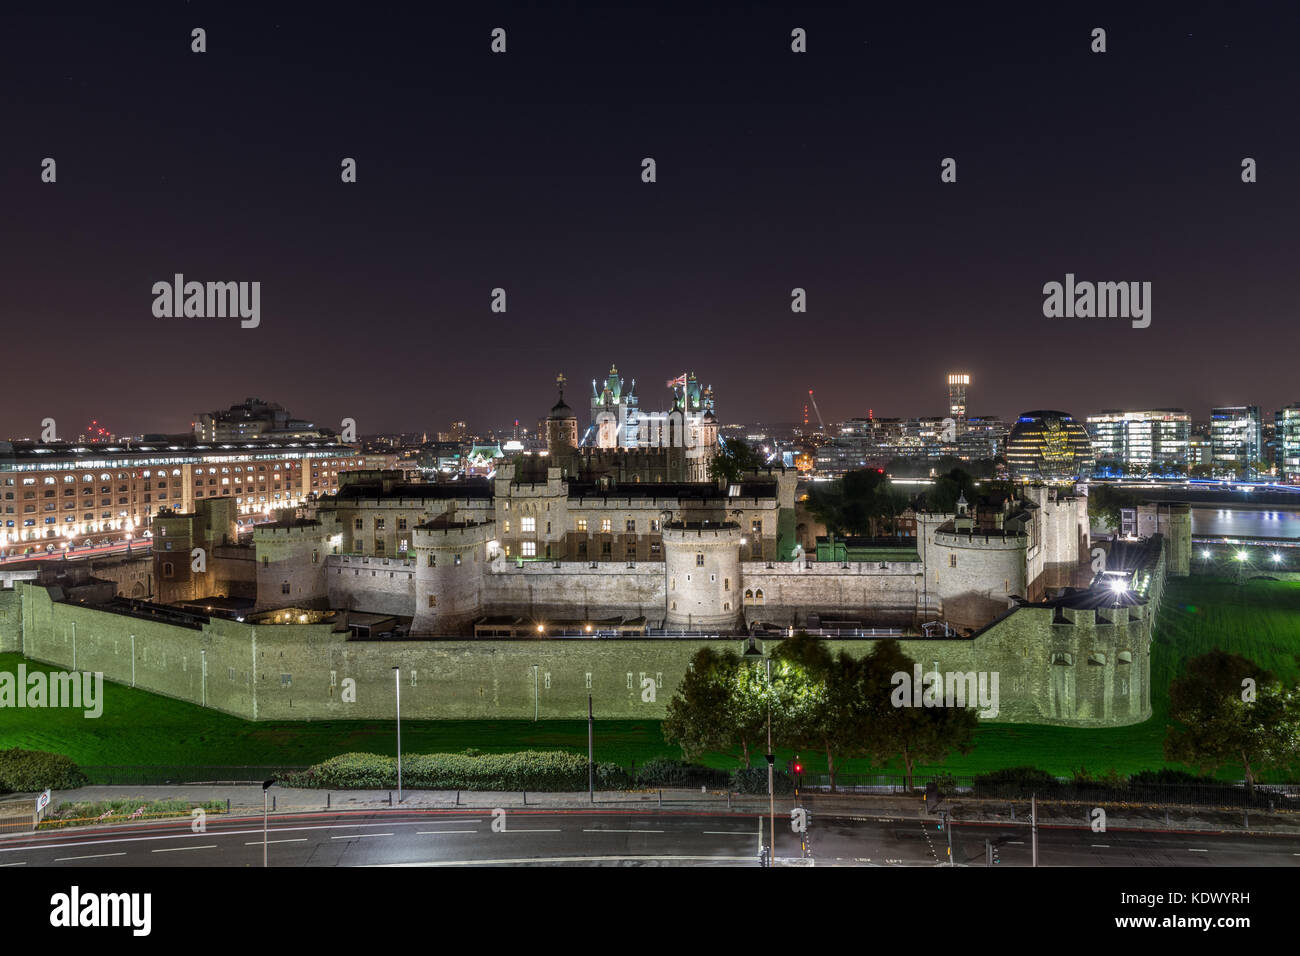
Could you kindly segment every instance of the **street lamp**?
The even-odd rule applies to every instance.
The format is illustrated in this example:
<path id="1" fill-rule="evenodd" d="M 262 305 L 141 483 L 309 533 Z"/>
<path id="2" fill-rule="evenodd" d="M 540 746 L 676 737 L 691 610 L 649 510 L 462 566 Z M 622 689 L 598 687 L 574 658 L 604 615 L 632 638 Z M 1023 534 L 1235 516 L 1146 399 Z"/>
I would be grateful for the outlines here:
<path id="1" fill-rule="evenodd" d="M 394 666 L 396 698 L 396 733 L 397 755 L 398 801 L 399 805 L 403 800 L 402 786 L 402 772 L 400 730 L 400 670 L 399 666 Z"/>
<path id="2" fill-rule="evenodd" d="M 263 864 L 264 868 L 268 866 L 267 858 L 269 803 L 269 797 L 268 793 L 269 789 L 275 782 L 274 778 L 262 782 L 262 787 L 264 794 L 264 817 Z"/>
<path id="3" fill-rule="evenodd" d="M 748 662 L 754 662 L 760 659 L 764 660 L 766 670 L 768 715 L 767 720 L 768 745 L 766 756 L 768 767 L 768 784 L 770 811 L 770 836 L 769 865 L 773 865 L 775 860 L 775 816 L 774 793 L 774 755 L 772 751 L 771 706 L 770 686 L 771 682 L 771 659 L 765 657 L 757 647 L 754 637 L 750 637 L 748 645 L 742 657 Z"/>

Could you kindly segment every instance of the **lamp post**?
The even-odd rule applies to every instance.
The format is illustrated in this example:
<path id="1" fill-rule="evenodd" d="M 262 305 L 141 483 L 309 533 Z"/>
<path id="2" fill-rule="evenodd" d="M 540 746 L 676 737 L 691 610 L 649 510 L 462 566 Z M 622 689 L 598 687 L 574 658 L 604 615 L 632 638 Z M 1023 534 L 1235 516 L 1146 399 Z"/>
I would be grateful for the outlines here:
<path id="1" fill-rule="evenodd" d="M 772 751 L 771 712 L 771 698 L 768 694 L 768 745 L 766 757 L 768 765 L 768 780 L 770 823 L 770 831 L 769 866 L 775 861 L 775 818 L 774 795 L 774 755 Z M 745 651 L 742 655 L 747 664 L 764 660 L 768 685 L 771 681 L 771 658 L 765 659 L 763 653 L 756 647 L 755 639 L 751 636 Z"/>
<path id="2" fill-rule="evenodd" d="M 403 800 L 402 786 L 402 773 L 400 727 L 400 670 L 399 666 L 394 666 L 396 698 L 396 734 L 397 756 L 398 801 L 399 805 Z"/>
<path id="3" fill-rule="evenodd" d="M 267 853 L 268 839 L 269 797 L 268 793 L 269 789 L 275 782 L 274 778 L 262 782 L 262 786 L 264 794 L 264 826 L 263 855 L 263 865 L 265 869 L 268 865 Z"/>

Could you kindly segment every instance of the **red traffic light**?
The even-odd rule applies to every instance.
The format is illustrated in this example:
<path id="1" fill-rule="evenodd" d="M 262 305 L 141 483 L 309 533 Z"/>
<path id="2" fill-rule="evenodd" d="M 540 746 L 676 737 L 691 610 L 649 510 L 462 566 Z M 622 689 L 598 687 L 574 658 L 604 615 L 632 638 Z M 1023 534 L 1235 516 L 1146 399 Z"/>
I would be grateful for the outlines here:
<path id="1" fill-rule="evenodd" d="M 803 774 L 803 766 L 800 762 L 795 762 L 793 766 L 793 770 L 795 774 Z"/>

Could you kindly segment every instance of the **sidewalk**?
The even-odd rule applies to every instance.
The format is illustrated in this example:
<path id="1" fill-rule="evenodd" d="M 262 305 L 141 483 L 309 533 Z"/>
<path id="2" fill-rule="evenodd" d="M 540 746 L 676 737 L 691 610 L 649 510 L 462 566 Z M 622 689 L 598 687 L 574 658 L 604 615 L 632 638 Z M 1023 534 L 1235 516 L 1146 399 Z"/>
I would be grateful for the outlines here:
<path id="1" fill-rule="evenodd" d="M 768 796 L 685 789 L 596 792 L 594 802 L 586 792 L 570 793 L 406 790 L 399 805 L 396 790 L 322 790 L 273 787 L 269 792 L 276 813 L 336 811 L 423 810 L 559 809 L 620 812 L 655 811 L 765 815 L 769 812 Z M 1283 812 L 1179 806 L 1138 806 L 1126 804 L 1103 807 L 1107 830 L 1192 830 L 1209 832 L 1266 833 L 1300 836 L 1300 813 Z M 260 785 L 194 785 L 166 786 L 89 786 L 52 795 L 55 807 L 68 803 L 132 799 L 178 799 L 196 803 L 228 801 L 231 815 L 261 814 L 264 797 Z M 817 815 L 938 821 L 919 797 L 910 795 L 837 794 L 806 790 L 798 800 L 816 819 Z M 943 800 L 937 807 L 948 812 L 954 825 L 1028 826 L 1030 815 L 1029 800 L 984 800 L 958 797 Z M 1043 827 L 1089 828 L 1094 822 L 1094 807 L 1077 803 L 1038 802 L 1038 824 Z M 787 818 L 796 804 L 793 796 L 776 797 L 776 814 Z"/>

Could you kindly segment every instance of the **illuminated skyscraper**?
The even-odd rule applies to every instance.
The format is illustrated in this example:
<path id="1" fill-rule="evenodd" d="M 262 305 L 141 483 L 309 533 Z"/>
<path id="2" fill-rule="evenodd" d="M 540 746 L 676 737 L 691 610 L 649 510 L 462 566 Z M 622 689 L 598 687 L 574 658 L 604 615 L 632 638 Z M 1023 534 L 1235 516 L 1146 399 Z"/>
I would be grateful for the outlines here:
<path id="1" fill-rule="evenodd" d="M 952 373 L 947 376 L 948 386 L 948 414 L 960 425 L 965 422 L 967 415 L 967 390 L 970 383 L 970 375 L 966 373 Z"/>

